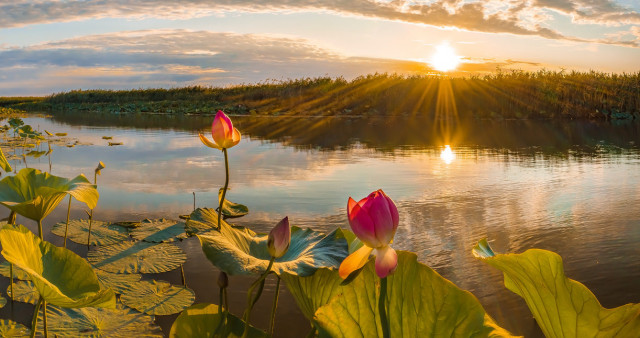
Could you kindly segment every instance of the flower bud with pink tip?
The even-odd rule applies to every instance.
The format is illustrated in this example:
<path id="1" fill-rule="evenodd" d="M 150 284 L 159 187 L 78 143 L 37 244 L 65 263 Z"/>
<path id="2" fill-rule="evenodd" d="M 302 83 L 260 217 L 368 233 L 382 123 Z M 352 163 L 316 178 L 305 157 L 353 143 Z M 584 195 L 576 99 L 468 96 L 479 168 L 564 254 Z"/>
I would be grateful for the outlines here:
<path id="1" fill-rule="evenodd" d="M 275 258 L 279 258 L 283 256 L 289 248 L 291 239 L 291 232 L 289 224 L 288 217 L 285 217 L 271 230 L 268 236 L 267 247 L 270 255 Z"/>
<path id="2" fill-rule="evenodd" d="M 203 135 L 199 134 L 200 139 L 206 146 L 217 149 L 228 149 L 238 144 L 241 139 L 241 134 L 233 125 L 229 117 L 220 110 L 217 113 L 212 124 L 212 135 L 214 142 L 212 142 Z"/>
<path id="3" fill-rule="evenodd" d="M 376 257 L 376 272 L 379 277 L 383 278 L 394 272 L 397 265 L 397 253 L 389 245 L 393 239 L 399 223 L 399 216 L 397 208 L 392 200 L 382 190 L 378 190 L 356 203 L 350 196 L 347 208 L 348 218 L 352 231 L 365 245 L 350 255 L 343 261 L 339 269 L 339 273 L 342 278 L 347 278 L 352 272 L 361 268 L 368 260 L 369 255 L 373 253 Z"/>

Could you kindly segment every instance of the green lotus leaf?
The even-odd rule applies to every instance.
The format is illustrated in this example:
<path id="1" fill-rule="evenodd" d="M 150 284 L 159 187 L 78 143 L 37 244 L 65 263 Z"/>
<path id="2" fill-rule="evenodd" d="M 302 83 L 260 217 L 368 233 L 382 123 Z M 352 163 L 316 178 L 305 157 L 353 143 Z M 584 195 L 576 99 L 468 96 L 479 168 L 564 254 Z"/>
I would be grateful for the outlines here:
<path id="1" fill-rule="evenodd" d="M 35 150 L 27 153 L 26 156 L 30 156 L 34 158 L 38 158 L 42 156 L 47 154 L 47 152 L 45 151 L 35 151 Z"/>
<path id="2" fill-rule="evenodd" d="M 157 273 L 170 271 L 177 268 L 186 261 L 186 254 L 178 247 L 172 244 L 166 243 L 156 243 L 128 241 L 108 246 L 103 246 L 93 249 L 88 252 L 87 259 L 93 266 L 108 272 L 117 273 Z"/>
<path id="3" fill-rule="evenodd" d="M 293 296 L 298 306 L 307 319 L 312 320 L 316 311 L 322 306 L 328 303 L 335 296 L 340 292 L 340 288 L 343 281 L 335 270 L 324 268 L 320 268 L 313 275 L 304 277 L 299 276 L 287 273 L 283 273 L 280 275 L 290 292 Z"/>
<path id="4" fill-rule="evenodd" d="M 96 276 L 97 276 L 100 283 L 104 288 L 111 288 L 115 293 L 120 294 L 128 290 L 135 284 L 141 280 L 142 276 L 141 274 L 133 273 L 112 273 L 104 271 L 100 269 L 95 269 Z"/>
<path id="5" fill-rule="evenodd" d="M 531 249 L 519 254 L 495 254 L 484 238 L 473 250 L 473 255 L 486 263 L 502 271 L 504 275 L 504 284 L 508 289 L 522 297 L 526 302 L 542 331 L 546 337 L 637 337 L 640 332 L 640 304 L 628 304 L 612 309 L 604 308 L 586 286 L 565 276 L 562 259 L 559 255 L 553 252 L 539 249 Z"/>
<path id="6" fill-rule="evenodd" d="M 154 321 L 154 317 L 140 313 L 134 310 L 125 308 L 120 305 L 117 309 L 90 308 L 70 309 L 66 309 L 53 306 L 47 306 L 48 332 L 50 336 L 67 337 L 102 337 L 119 338 L 142 337 L 148 338 L 157 337 L 163 337 L 162 330 Z M 38 333 L 43 331 L 43 319 L 40 311 L 38 322 Z"/>
<path id="7" fill-rule="evenodd" d="M 2 245 L 2 254 L 5 259 L 26 272 L 42 297 L 50 304 L 65 307 L 83 307 L 87 306 L 115 308 L 115 296 L 112 290 L 106 289 L 101 289 L 97 278 L 90 265 L 82 258 L 68 249 L 58 247 L 37 237 L 22 225 L 15 227 L 11 225 L 5 225 L 0 231 L 0 241 Z"/>
<path id="8" fill-rule="evenodd" d="M 17 301 L 31 304 L 35 305 L 39 299 L 39 292 L 31 281 L 19 281 L 14 283 L 13 290 L 13 300 Z M 10 284 L 7 288 L 7 295 L 12 296 Z"/>
<path id="9" fill-rule="evenodd" d="M 214 209 L 208 208 L 198 208 L 190 214 L 186 223 L 185 231 L 188 236 L 193 236 L 199 234 L 205 233 L 212 230 L 217 230 L 218 218 L 218 213 Z M 225 220 L 221 220 L 222 225 L 230 226 Z"/>
<path id="10" fill-rule="evenodd" d="M 470 292 L 462 290 L 427 266 L 418 262 L 415 253 L 398 251 L 398 265 L 394 274 L 387 277 L 387 296 L 385 300 L 391 337 L 512 337 L 507 331 L 498 327 L 486 313 L 476 298 Z M 379 285 L 380 281 L 375 272 L 374 260 L 370 260 L 358 276 L 349 283 L 340 287 L 339 295 L 333 297 L 329 303 L 319 308 L 315 315 L 315 322 L 319 329 L 320 336 L 343 337 L 383 337 L 378 310 Z"/>
<path id="11" fill-rule="evenodd" d="M 91 184 L 84 175 L 80 175 L 70 180 L 65 178 L 51 175 L 32 168 L 26 168 L 21 170 L 14 176 L 6 177 L 0 181 L 0 204 L 4 205 L 17 213 L 25 217 L 36 221 L 41 220 L 47 216 L 62 200 L 68 194 L 72 195 L 75 199 L 84 203 L 91 209 L 95 208 L 97 204 L 99 196 L 96 186 Z"/>
<path id="12" fill-rule="evenodd" d="M 214 334 L 220 321 L 221 315 L 218 311 L 218 305 L 205 303 L 196 304 L 184 310 L 176 319 L 171 328 L 169 338 L 186 338 L 197 337 L 202 338 L 225 337 L 242 337 L 246 324 L 239 318 L 230 313 L 227 313 L 227 323 L 218 335 Z M 248 335 L 250 337 L 269 337 L 266 333 L 251 326 L 250 325 Z"/>
<path id="13" fill-rule="evenodd" d="M 21 269 L 16 266 L 13 266 L 13 273 L 14 279 L 25 280 L 29 280 L 30 278 L 28 274 Z M 10 278 L 10 270 L 11 270 L 9 261 L 3 260 L 0 264 L 0 275 L 4 276 L 5 277 Z"/>
<path id="14" fill-rule="evenodd" d="M 220 231 L 216 230 L 210 231 L 197 235 L 206 256 L 212 264 L 231 275 L 254 274 L 260 274 L 267 268 L 270 258 L 267 248 L 267 235 L 260 235 L 246 228 L 233 226 L 223 223 Z M 271 269 L 278 274 L 285 272 L 302 276 L 312 275 L 319 267 L 337 267 L 348 254 L 348 246 L 343 234 L 339 229 L 334 231 L 327 235 L 308 229 L 291 227 L 291 243 L 287 252 L 281 257 L 276 259 Z"/>
<path id="15" fill-rule="evenodd" d="M 139 223 L 139 225 L 130 232 L 135 239 L 154 243 L 165 242 L 171 242 L 187 238 L 185 231 L 185 223 L 183 222 L 168 220 L 163 218 L 154 220 L 146 219 Z"/>
<path id="16" fill-rule="evenodd" d="M 183 286 L 176 286 L 164 281 L 146 280 L 133 284 L 132 287 L 123 293 L 120 298 L 123 304 L 138 311 L 153 315 L 168 315 L 180 312 L 186 308 L 192 305 L 195 300 L 195 295 L 192 290 Z"/>
<path id="17" fill-rule="evenodd" d="M 12 167 L 11 166 L 3 153 L 1 147 L 0 149 L 0 168 L 2 168 L 5 172 L 9 172 L 13 171 Z"/>
<path id="18" fill-rule="evenodd" d="M 122 242 L 129 239 L 129 233 L 127 228 L 117 225 L 111 224 L 107 222 L 96 220 L 92 220 L 91 229 L 90 245 L 108 245 Z M 76 243 L 86 245 L 89 234 L 89 220 L 70 220 L 68 225 L 67 234 L 68 239 Z M 53 234 L 63 237 L 65 236 L 66 222 L 60 222 L 53 226 L 52 230 Z"/>
<path id="19" fill-rule="evenodd" d="M 21 324 L 5 319 L 0 319 L 0 337 L 22 338 L 26 338 L 30 337 L 31 332 L 28 328 Z"/>
<path id="20" fill-rule="evenodd" d="M 232 202 L 225 198 L 222 207 L 222 215 L 226 218 L 234 218 L 241 217 L 248 214 L 249 210 L 247 206 L 237 203 Z M 220 188 L 218 196 L 218 204 L 221 199 L 224 188 Z"/>

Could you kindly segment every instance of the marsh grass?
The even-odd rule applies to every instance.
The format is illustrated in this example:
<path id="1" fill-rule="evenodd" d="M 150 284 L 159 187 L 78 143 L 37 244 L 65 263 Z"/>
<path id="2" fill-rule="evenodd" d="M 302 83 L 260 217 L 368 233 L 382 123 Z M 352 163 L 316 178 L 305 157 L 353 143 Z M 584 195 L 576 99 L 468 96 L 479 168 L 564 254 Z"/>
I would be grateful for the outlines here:
<path id="1" fill-rule="evenodd" d="M 542 70 L 537 72 L 514 71 L 467 77 L 409 76 L 378 74 L 362 76 L 349 81 L 342 78 L 308 78 L 283 81 L 266 81 L 261 83 L 228 87 L 206 87 L 198 86 L 169 89 L 102 90 L 77 90 L 55 94 L 41 99 L 27 98 L 0 98 L 0 104 L 26 110 L 76 110 L 93 112 L 179 114 L 213 114 L 220 108 L 231 114 L 262 115 L 351 115 L 362 116 L 379 115 L 430 116 L 439 117 L 444 116 L 486 118 L 575 118 L 604 119 L 640 119 L 640 73 L 618 74 L 595 72 L 558 72 Z"/>

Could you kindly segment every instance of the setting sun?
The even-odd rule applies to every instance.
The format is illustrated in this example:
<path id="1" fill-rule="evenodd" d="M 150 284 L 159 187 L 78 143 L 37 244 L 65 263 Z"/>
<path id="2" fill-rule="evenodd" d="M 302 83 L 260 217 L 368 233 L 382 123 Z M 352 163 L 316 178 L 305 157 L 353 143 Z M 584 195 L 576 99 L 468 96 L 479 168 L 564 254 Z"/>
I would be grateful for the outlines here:
<path id="1" fill-rule="evenodd" d="M 461 61 L 461 57 L 457 55 L 455 51 L 448 43 L 444 42 L 436 47 L 436 52 L 432 56 L 430 62 L 431 66 L 435 69 L 439 71 L 445 72 L 453 70 L 457 68 Z"/>

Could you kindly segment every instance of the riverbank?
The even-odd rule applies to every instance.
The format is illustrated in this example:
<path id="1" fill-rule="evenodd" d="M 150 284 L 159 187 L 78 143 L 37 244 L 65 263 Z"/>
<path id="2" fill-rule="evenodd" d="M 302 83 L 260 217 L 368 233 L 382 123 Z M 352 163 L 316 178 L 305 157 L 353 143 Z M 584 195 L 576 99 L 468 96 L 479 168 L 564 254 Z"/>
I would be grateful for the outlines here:
<path id="1" fill-rule="evenodd" d="M 378 74 L 359 77 L 349 82 L 341 78 L 312 78 L 229 87 L 203 87 L 199 86 L 169 89 L 103 90 L 77 90 L 44 97 L 0 98 L 0 107 L 34 111 L 79 111 L 121 114 L 137 113 L 199 115 L 214 114 L 219 108 L 230 114 L 248 115 L 381 116 L 422 116 L 464 118 L 506 118 L 529 119 L 555 118 L 610 120 L 640 120 L 640 72 L 632 74 L 613 74 L 594 72 L 562 72 L 540 71 L 534 73 L 516 71 L 495 73 L 490 75 L 459 78 L 424 76 L 407 77 L 398 75 Z"/>

